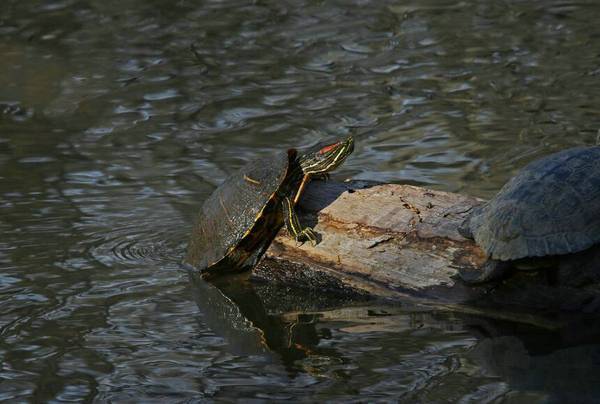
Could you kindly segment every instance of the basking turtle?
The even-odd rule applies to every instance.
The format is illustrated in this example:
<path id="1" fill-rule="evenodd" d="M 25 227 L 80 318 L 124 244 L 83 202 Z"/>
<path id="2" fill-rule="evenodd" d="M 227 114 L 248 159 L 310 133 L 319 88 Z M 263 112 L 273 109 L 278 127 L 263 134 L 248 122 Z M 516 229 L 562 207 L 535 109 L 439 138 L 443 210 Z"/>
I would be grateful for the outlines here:
<path id="1" fill-rule="evenodd" d="M 459 230 L 463 236 L 474 239 L 490 258 L 481 270 L 463 270 L 460 275 L 467 283 L 478 283 L 498 279 L 506 275 L 513 269 L 534 269 L 557 266 L 564 255 L 580 252 L 600 243 L 600 147 L 577 147 L 556 153 L 530 163 L 506 184 L 493 199 L 475 209 L 462 225 Z"/>
<path id="2" fill-rule="evenodd" d="M 253 268 L 269 246 L 284 222 L 289 233 L 299 242 L 310 241 L 315 244 L 317 240 L 315 232 L 309 227 L 302 228 L 294 209 L 308 181 L 315 176 L 325 175 L 340 165 L 353 150 L 354 139 L 350 137 L 345 140 L 325 145 L 319 145 L 299 156 L 295 149 L 266 158 L 260 158 L 250 162 L 220 185 L 203 204 L 198 221 L 192 233 L 185 262 L 206 273 L 237 272 Z"/>

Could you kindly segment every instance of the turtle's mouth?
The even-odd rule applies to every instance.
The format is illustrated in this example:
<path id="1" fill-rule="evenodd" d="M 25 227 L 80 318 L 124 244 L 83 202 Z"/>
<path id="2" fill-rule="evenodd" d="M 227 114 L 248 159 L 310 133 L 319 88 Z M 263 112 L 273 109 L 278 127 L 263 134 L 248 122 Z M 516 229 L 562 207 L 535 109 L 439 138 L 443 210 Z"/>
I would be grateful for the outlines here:
<path id="1" fill-rule="evenodd" d="M 343 159 L 344 159 L 350 154 L 354 151 L 354 140 L 352 136 L 349 136 L 343 143 L 343 147 L 345 152 L 344 155 Z"/>

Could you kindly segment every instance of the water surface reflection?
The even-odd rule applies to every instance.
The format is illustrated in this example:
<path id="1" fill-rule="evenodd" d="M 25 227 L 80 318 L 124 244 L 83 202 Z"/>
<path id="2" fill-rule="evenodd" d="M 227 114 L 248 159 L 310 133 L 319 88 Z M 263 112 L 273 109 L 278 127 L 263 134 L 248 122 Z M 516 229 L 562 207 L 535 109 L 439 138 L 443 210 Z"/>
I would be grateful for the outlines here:
<path id="1" fill-rule="evenodd" d="M 328 301 L 323 291 L 244 283 L 213 286 L 196 282 L 179 265 L 198 206 L 225 177 L 250 159 L 283 149 L 314 144 L 325 136 L 340 137 L 356 134 L 356 152 L 337 173 L 336 177 L 412 183 L 489 198 L 518 169 L 534 158 L 571 146 L 594 143 L 600 126 L 598 71 L 600 7 L 594 2 L 453 0 L 318 2 L 178 1 L 6 0 L 0 9 L 0 376 L 0 401 L 169 401 L 227 399 L 367 400 L 399 398 L 410 402 L 479 401 L 495 398 L 517 401 L 590 401 L 597 394 L 597 345 L 592 323 L 555 333 L 411 306 L 389 307 L 334 296 Z"/>

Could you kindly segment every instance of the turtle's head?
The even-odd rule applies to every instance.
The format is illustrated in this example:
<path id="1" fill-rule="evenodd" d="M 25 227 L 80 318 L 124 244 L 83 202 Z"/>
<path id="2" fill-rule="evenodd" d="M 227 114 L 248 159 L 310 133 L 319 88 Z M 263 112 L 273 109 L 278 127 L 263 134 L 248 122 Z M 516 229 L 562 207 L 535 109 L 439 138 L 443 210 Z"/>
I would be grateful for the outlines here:
<path id="1" fill-rule="evenodd" d="M 320 144 L 310 149 L 300 157 L 299 162 L 304 174 L 310 174 L 325 173 L 333 170 L 343 163 L 347 156 L 353 152 L 354 146 L 354 142 L 353 137 L 349 136 L 347 139 L 333 143 Z"/>

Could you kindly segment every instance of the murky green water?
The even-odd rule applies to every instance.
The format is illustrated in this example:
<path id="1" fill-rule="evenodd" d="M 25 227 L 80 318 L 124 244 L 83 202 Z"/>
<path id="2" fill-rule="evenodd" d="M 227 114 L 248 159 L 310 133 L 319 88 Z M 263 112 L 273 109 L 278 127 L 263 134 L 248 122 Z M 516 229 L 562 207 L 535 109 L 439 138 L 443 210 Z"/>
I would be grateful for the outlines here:
<path id="1" fill-rule="evenodd" d="M 408 402 L 591 402 L 600 398 L 600 347 L 592 326 L 556 333 L 408 306 L 396 307 L 369 306 L 333 296 L 324 304 L 320 291 L 242 284 L 227 292 L 228 298 L 178 267 L 196 209 L 219 182 L 250 158 L 293 146 L 313 144 L 324 137 L 356 134 L 357 150 L 335 176 L 407 183 L 489 197 L 519 168 L 532 159 L 570 146 L 595 143 L 600 125 L 600 4 L 595 1 L 279 1 L 3 0 L 0 13 L 0 401 L 190 401 L 217 400 L 370 401 L 399 399 Z"/>

